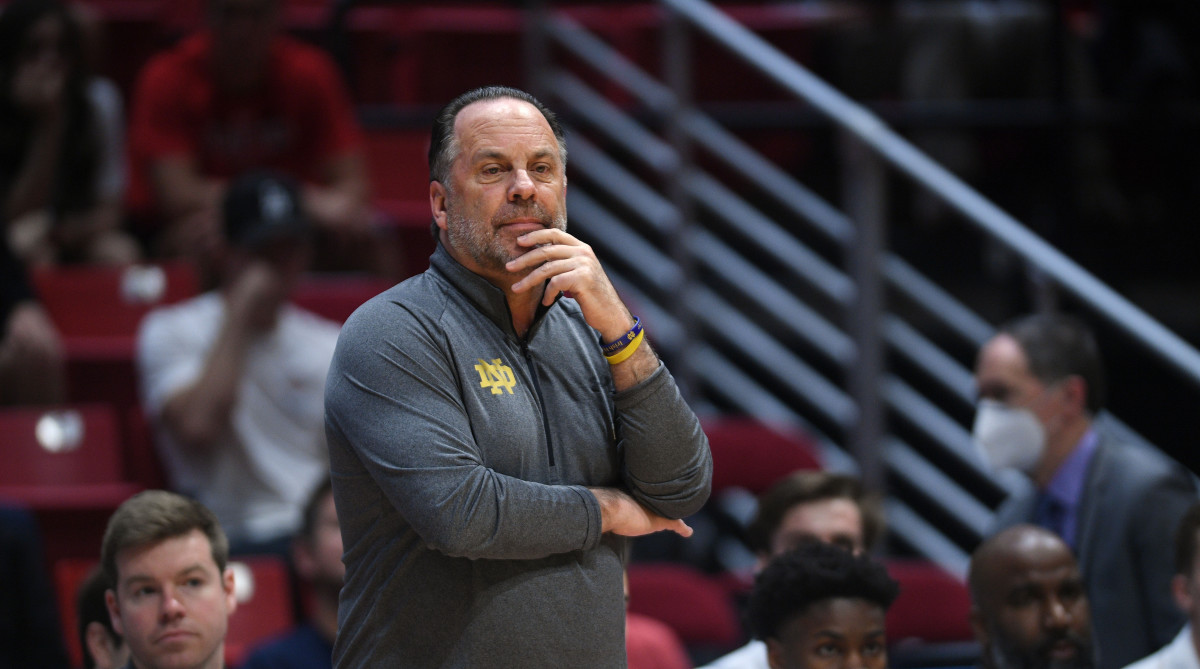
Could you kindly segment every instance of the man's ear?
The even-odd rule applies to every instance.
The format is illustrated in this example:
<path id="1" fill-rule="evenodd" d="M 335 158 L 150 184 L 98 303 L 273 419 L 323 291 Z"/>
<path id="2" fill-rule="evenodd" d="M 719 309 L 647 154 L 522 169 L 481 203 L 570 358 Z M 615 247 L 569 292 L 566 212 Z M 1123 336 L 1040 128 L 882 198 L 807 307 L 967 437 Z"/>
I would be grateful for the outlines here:
<path id="1" fill-rule="evenodd" d="M 125 636 L 119 608 L 115 593 L 113 589 L 108 589 L 105 593 L 105 601 L 113 628 L 118 635 Z"/>
<path id="2" fill-rule="evenodd" d="M 1182 574 L 1176 574 L 1171 581 L 1171 590 L 1174 601 L 1181 610 L 1190 613 L 1192 612 L 1197 603 L 1190 590 L 1190 579 L 1186 576 Z"/>
<path id="3" fill-rule="evenodd" d="M 235 588 L 235 578 L 233 569 L 227 566 L 222 576 L 222 586 L 225 591 L 227 608 L 227 615 L 232 615 L 235 611 L 237 607 L 237 600 Z"/>
<path id="4" fill-rule="evenodd" d="M 309 543 L 305 538 L 297 537 L 292 543 L 291 555 L 296 573 L 304 580 L 310 580 L 316 571 L 316 567 L 312 549 Z"/>
<path id="5" fill-rule="evenodd" d="M 784 666 L 784 655 L 782 642 L 775 638 L 768 638 L 766 641 L 768 663 L 771 669 L 782 669 Z"/>
<path id="6" fill-rule="evenodd" d="M 446 207 L 446 187 L 438 181 L 434 180 L 430 182 L 429 196 L 432 215 L 435 223 L 441 231 L 446 231 L 448 224 L 448 215 Z"/>
<path id="7" fill-rule="evenodd" d="M 113 666 L 113 659 L 109 644 L 110 638 L 106 629 L 100 622 L 92 621 L 85 627 L 85 640 L 88 652 L 98 665 Z"/>
<path id="8" fill-rule="evenodd" d="M 972 605 L 969 615 L 969 621 L 975 637 L 981 648 L 986 648 L 990 641 L 990 635 L 982 613 L 978 607 Z"/>
<path id="9" fill-rule="evenodd" d="M 1087 414 L 1087 400 L 1088 394 L 1091 390 L 1084 379 L 1077 375 L 1072 375 L 1063 380 L 1061 384 L 1066 399 L 1073 412 L 1080 414 Z"/>

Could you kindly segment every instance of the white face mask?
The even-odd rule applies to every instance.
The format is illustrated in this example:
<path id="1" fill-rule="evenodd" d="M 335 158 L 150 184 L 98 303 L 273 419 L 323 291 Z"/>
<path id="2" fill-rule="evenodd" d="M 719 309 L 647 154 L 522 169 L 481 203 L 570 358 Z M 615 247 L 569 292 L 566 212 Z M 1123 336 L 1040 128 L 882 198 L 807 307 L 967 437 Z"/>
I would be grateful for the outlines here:
<path id="1" fill-rule="evenodd" d="M 1045 451 L 1046 441 L 1045 429 L 1033 412 L 1025 408 L 1013 408 L 994 400 L 983 399 L 979 401 L 973 429 L 973 439 L 985 462 L 996 472 L 1011 467 L 1029 474 Z"/>

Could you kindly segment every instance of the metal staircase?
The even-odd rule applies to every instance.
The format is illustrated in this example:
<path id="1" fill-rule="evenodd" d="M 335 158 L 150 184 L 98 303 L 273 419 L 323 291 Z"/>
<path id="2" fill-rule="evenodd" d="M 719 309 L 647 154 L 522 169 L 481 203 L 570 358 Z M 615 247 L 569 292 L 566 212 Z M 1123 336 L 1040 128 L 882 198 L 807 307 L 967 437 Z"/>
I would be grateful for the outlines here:
<path id="1" fill-rule="evenodd" d="M 861 106 L 846 98 L 761 38 L 703 0 L 661 0 L 662 79 L 652 76 L 561 8 L 535 3 L 527 18 L 525 47 L 533 91 L 569 121 L 569 206 L 573 231 L 595 247 L 619 288 L 638 309 L 697 411 L 737 412 L 801 426 L 820 439 L 831 468 L 857 471 L 868 484 L 887 491 L 888 528 L 898 544 L 964 576 L 969 553 L 990 522 L 994 505 L 1018 484 L 983 470 L 969 439 L 975 397 L 970 369 L 975 351 L 994 329 L 991 324 L 888 247 L 889 182 L 897 174 L 944 202 L 970 227 L 1026 264 L 1032 275 L 1074 300 L 1073 307 L 1112 327 L 1187 384 L 1200 387 L 1200 354 L 929 158 Z M 799 182 L 691 101 L 697 38 L 716 45 L 828 119 L 838 134 L 841 203 L 834 204 Z M 1122 430 L 1135 435 L 1112 416 L 1103 417 Z"/>

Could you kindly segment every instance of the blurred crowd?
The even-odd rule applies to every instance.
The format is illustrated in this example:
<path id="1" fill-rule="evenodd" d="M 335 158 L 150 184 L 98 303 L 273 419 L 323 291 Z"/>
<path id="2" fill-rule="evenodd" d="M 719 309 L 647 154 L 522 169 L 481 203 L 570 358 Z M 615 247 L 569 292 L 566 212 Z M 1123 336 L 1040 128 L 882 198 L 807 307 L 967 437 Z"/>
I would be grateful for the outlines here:
<path id="1" fill-rule="evenodd" d="M 146 316 L 137 334 L 136 364 L 141 402 L 172 492 L 150 491 L 125 502 L 109 522 L 98 567 L 78 592 L 78 641 L 88 667 L 156 666 L 153 621 L 138 609 L 139 590 L 124 580 L 136 568 L 165 591 L 178 579 L 174 567 L 201 564 L 195 610 L 182 604 L 178 616 L 198 615 L 204 627 L 195 650 L 200 661 L 222 652 L 228 616 L 236 609 L 229 556 L 273 555 L 286 562 L 299 595 L 293 605 L 299 627 L 237 659 L 245 669 L 330 666 L 342 572 L 342 542 L 330 487 L 322 393 L 340 325 L 294 306 L 288 299 L 303 274 L 314 269 L 359 271 L 394 278 L 396 244 L 372 207 L 362 129 L 341 72 L 325 52 L 285 33 L 281 0 L 206 0 L 204 25 L 147 61 L 129 92 L 99 74 L 104 18 L 86 3 L 10 0 L 0 16 L 0 404 L 51 405 L 68 400 L 62 340 L 32 287 L 31 272 L 72 265 L 126 266 L 143 261 L 182 260 L 195 267 L 204 292 Z M 1197 668 L 1194 626 L 1200 619 L 1196 494 L 1191 474 L 1159 453 L 1126 448 L 1092 423 L 1102 407 L 1103 383 L 1095 342 L 1074 320 L 1015 321 L 980 351 L 976 377 L 981 400 L 975 434 L 988 465 L 1025 472 L 1034 489 L 1002 506 L 996 527 L 970 563 L 970 623 L 977 645 L 964 658 L 987 668 L 1119 669 L 1154 652 L 1177 652 Z M 1200 4 L 1180 2 L 969 2 L 869 3 L 871 21 L 841 33 L 830 53 L 832 79 L 855 97 L 923 100 L 1105 96 L 1152 109 L 1160 101 L 1194 100 L 1200 86 Z M 732 592 L 747 614 L 738 647 L 696 649 L 659 621 L 630 613 L 626 630 L 631 668 L 830 666 L 834 654 L 877 669 L 888 665 L 887 613 L 901 591 L 876 550 L 884 524 L 878 502 L 851 477 L 824 472 L 785 473 L 755 501 L 742 536 L 755 561 Z M 0 605 L 0 667 L 66 667 L 68 662 L 32 516 L 4 508 L 0 576 L 13 585 Z M 1154 194 L 1113 187 L 1123 152 L 1082 129 L 1068 137 L 1080 176 L 1073 197 L 1098 205 L 1115 224 L 1125 224 L 1130 207 L 1155 209 Z M 980 146 L 960 133 L 934 129 L 916 133 L 917 142 L 961 174 L 981 170 Z M 1175 143 L 1168 124 L 1150 132 L 1139 156 L 1165 155 Z M 136 529 L 158 517 L 176 518 L 175 529 L 142 535 Z M 1196 193 L 1198 170 L 1168 177 Z M 1060 11 L 1079 24 L 1055 40 Z M 922 219 L 937 219 L 932 203 L 916 202 Z"/>

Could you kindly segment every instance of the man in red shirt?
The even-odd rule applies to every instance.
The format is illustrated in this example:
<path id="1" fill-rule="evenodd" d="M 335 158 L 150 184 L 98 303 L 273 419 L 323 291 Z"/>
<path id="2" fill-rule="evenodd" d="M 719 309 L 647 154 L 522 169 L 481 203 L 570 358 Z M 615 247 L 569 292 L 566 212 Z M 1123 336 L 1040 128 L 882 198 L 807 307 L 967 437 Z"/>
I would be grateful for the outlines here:
<path id="1" fill-rule="evenodd" d="M 361 135 L 348 94 L 331 60 L 322 51 L 282 34 L 280 0 L 208 0 L 208 27 L 151 59 L 140 75 L 133 99 L 130 129 L 131 209 L 147 218 L 153 251 L 161 255 L 185 255 L 202 258 L 219 243 L 218 206 L 228 180 L 250 169 L 268 168 L 286 173 L 303 183 L 305 206 L 318 228 L 335 242 L 365 237 L 368 219 L 368 189 Z"/>

